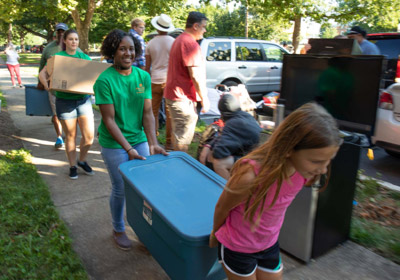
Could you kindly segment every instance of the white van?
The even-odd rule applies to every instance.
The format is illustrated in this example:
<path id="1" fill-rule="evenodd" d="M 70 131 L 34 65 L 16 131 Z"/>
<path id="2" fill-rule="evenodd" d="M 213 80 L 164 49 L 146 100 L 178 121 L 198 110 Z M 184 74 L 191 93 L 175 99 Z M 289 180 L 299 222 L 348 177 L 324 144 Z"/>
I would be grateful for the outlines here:
<path id="1" fill-rule="evenodd" d="M 207 88 L 213 88 L 218 84 L 223 84 L 230 86 L 244 84 L 250 94 L 259 93 L 266 93 L 272 91 L 279 91 L 280 89 L 283 54 L 289 54 L 283 47 L 271 42 L 261 40 L 249 39 L 209 37 L 204 39 L 200 43 L 203 55 L 206 61 Z"/>

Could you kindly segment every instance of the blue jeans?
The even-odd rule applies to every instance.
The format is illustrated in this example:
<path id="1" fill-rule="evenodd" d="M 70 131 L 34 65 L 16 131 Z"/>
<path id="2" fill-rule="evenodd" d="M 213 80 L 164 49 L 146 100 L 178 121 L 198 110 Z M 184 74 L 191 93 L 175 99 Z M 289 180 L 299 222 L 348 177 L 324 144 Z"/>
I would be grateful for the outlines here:
<path id="1" fill-rule="evenodd" d="M 118 169 L 119 165 L 125 162 L 129 161 L 129 157 L 127 153 L 124 149 L 113 149 L 101 147 L 101 153 L 109 174 L 112 185 L 112 189 L 110 197 L 110 206 L 112 218 L 112 222 L 115 232 L 125 232 L 124 213 L 125 195 L 123 178 Z M 145 157 L 150 155 L 149 149 L 148 142 L 142 142 L 132 147 L 138 152 L 139 156 L 140 155 Z"/>

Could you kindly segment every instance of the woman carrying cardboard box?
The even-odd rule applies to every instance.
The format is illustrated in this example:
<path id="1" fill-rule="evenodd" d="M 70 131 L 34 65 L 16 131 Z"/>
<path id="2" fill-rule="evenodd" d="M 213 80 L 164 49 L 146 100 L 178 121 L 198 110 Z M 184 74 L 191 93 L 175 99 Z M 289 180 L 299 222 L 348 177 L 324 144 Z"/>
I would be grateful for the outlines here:
<path id="1" fill-rule="evenodd" d="M 56 108 L 57 116 L 60 121 L 65 134 L 65 148 L 70 167 L 69 175 L 70 179 L 78 179 L 77 166 L 81 167 L 84 172 L 88 175 L 94 175 L 93 171 L 86 161 L 87 154 L 93 142 L 94 136 L 94 121 L 91 100 L 89 95 L 68 93 L 60 91 L 56 91 Z M 62 51 L 55 54 L 56 55 L 71 57 L 80 59 L 91 60 L 89 56 L 82 52 L 77 52 L 79 41 L 78 33 L 74 29 L 69 29 L 64 33 L 63 38 Z M 47 66 L 45 66 L 39 74 L 39 79 L 47 91 L 49 90 L 48 83 L 48 77 Z M 80 152 L 78 162 L 76 155 L 76 137 L 77 125 L 79 125 L 82 137 L 80 143 Z"/>

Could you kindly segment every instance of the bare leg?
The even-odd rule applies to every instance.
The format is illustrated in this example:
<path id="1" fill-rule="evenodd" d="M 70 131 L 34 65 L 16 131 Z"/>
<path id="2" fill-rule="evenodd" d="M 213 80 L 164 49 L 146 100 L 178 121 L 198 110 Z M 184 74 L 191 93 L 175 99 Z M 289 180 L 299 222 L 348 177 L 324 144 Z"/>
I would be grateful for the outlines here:
<path id="1" fill-rule="evenodd" d="M 62 137 L 62 128 L 61 123 L 56 115 L 53 115 L 52 120 L 52 122 L 54 126 L 57 136 L 58 137 Z"/>
<path id="2" fill-rule="evenodd" d="M 76 160 L 76 135 L 77 123 L 77 119 L 69 119 L 67 120 L 60 120 L 63 129 L 65 133 L 65 147 L 66 153 L 70 166 L 76 166 L 77 161 Z"/>
<path id="3" fill-rule="evenodd" d="M 82 137 L 80 143 L 80 150 L 79 161 L 82 161 L 80 162 L 86 161 L 86 157 L 88 152 L 90 148 L 93 143 L 94 137 L 94 120 L 92 115 L 85 115 L 78 117 L 78 123 L 81 131 Z"/>
<path id="4" fill-rule="evenodd" d="M 283 278 L 283 270 L 277 273 L 271 273 L 263 271 L 259 269 L 257 269 L 256 272 L 257 280 L 282 280 Z"/>

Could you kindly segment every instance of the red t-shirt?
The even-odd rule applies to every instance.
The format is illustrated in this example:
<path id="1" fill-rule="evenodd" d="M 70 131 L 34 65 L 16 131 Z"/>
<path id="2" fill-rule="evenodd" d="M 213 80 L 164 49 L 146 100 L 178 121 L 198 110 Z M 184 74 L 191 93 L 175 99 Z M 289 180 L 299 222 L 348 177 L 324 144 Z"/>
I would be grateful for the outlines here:
<path id="1" fill-rule="evenodd" d="M 202 67 L 205 72 L 205 66 L 200 47 L 196 40 L 189 34 L 184 32 L 174 42 L 170 51 L 168 70 L 166 86 L 164 90 L 164 97 L 174 101 L 188 98 L 194 102 L 201 101 L 197 93 L 193 83 L 190 77 L 188 67 Z"/>

